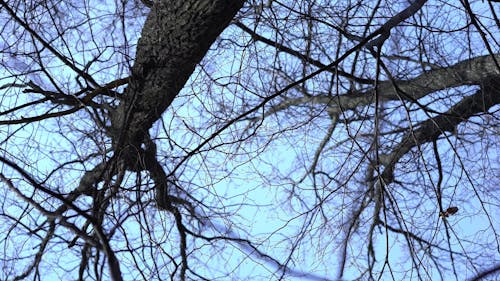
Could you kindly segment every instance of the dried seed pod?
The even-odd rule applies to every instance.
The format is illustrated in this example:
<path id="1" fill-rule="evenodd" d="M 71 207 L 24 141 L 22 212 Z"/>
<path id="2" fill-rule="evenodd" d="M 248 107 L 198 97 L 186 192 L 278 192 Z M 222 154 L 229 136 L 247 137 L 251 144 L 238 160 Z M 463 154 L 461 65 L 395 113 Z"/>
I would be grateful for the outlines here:
<path id="1" fill-rule="evenodd" d="M 447 216 L 452 215 L 458 212 L 458 207 L 454 206 L 452 207 L 448 207 L 446 211 L 440 213 L 440 217 L 449 217 Z"/>

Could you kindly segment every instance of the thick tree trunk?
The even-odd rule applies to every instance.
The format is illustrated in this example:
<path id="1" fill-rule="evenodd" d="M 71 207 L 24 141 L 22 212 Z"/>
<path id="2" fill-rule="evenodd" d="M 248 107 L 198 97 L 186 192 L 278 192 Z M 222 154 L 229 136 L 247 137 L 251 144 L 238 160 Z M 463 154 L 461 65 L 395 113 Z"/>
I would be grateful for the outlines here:
<path id="1" fill-rule="evenodd" d="M 172 102 L 184 85 L 213 42 L 228 25 L 243 4 L 244 0 L 177 0 L 175 1 L 160 1 L 154 4 L 146 21 L 137 47 L 136 58 L 132 71 L 131 79 L 119 106 L 111 114 L 111 126 L 108 131 L 112 139 L 115 156 L 129 170 L 148 170 L 157 187 L 157 200 L 161 208 L 168 208 L 165 202 L 167 180 L 166 175 L 161 165 L 156 161 L 156 150 L 154 144 L 149 137 L 148 131 L 154 122 L 158 120 Z M 140 148 L 143 143 L 146 147 Z"/>
<path id="2" fill-rule="evenodd" d="M 153 123 L 158 120 L 182 88 L 213 42 L 228 25 L 243 4 L 242 0 L 163 0 L 155 3 L 152 7 L 144 26 L 137 47 L 136 57 L 128 87 L 125 92 L 119 105 L 111 114 L 111 126 L 108 131 L 113 143 L 113 147 L 115 154 L 115 161 L 119 161 L 127 170 L 148 170 L 156 185 L 156 201 L 159 208 L 172 211 L 167 183 L 167 176 L 162 167 L 156 158 L 156 148 L 148 133 Z M 113 280 L 121 280 L 120 266 L 113 255 L 109 256 L 110 262 L 109 266 Z M 83 179 L 92 179 L 98 182 L 106 165 L 88 172 Z M 86 191 L 94 182 L 90 181 L 79 188 Z M 145 149 L 141 148 L 141 144 L 145 144 Z"/>
<path id="3" fill-rule="evenodd" d="M 243 4 L 243 0 L 177 0 L 175 1 L 159 1 L 153 6 L 144 26 L 137 48 L 136 59 L 133 67 L 131 80 L 120 105 L 112 115 L 112 124 L 110 133 L 116 147 L 130 145 L 138 147 L 144 142 L 144 136 L 155 121 L 157 121 L 182 88 L 192 73 L 195 67 L 202 59 L 211 45 L 219 35 L 228 25 Z"/>

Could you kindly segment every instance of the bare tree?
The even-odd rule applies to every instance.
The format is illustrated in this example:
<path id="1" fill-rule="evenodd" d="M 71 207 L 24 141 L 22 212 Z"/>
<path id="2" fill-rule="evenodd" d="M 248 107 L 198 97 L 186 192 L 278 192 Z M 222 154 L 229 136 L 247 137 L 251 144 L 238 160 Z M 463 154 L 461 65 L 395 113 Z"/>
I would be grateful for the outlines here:
<path id="1" fill-rule="evenodd" d="M 1 51 L 0 85 L 1 181 L 1 280 L 169 280 L 460 280 L 498 277 L 500 260 L 499 211 L 498 113 L 500 100 L 500 25 L 496 1 L 244 1 L 240 0 L 76 1 L 0 1 Z"/>

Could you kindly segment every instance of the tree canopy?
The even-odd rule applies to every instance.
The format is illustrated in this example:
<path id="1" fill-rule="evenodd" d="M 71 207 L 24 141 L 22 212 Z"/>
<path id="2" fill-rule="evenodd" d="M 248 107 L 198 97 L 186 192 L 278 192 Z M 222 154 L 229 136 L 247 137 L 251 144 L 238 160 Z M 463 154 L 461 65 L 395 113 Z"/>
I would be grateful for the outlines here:
<path id="1" fill-rule="evenodd" d="M 499 181 L 500 23 L 496 1 L 422 1 L 228 0 L 38 1 L 0 0 L 0 180 L 1 184 L 0 231 L 0 280 L 481 280 L 500 276 Z"/>

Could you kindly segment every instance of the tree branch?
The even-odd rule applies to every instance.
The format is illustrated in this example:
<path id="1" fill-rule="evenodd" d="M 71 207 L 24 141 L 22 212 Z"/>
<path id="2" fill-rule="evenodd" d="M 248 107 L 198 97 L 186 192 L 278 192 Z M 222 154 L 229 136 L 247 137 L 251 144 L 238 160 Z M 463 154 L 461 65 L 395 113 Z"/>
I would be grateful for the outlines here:
<path id="1" fill-rule="evenodd" d="M 400 158 L 414 147 L 418 145 L 436 140 L 441 134 L 447 131 L 453 132 L 457 125 L 474 115 L 481 112 L 485 112 L 490 108 L 500 103 L 500 86 L 499 77 L 492 77 L 483 80 L 482 88 L 472 95 L 464 98 L 458 103 L 447 111 L 447 112 L 419 123 L 413 131 L 407 133 L 397 147 L 389 154 L 380 156 L 380 162 L 386 167 L 382 175 L 386 184 L 393 181 L 394 166 Z"/>
<path id="2" fill-rule="evenodd" d="M 483 81 L 485 77 L 500 76 L 500 70 L 495 67 L 495 59 L 500 61 L 500 53 L 493 56 L 488 55 L 477 57 L 459 62 L 451 66 L 433 70 L 424 73 L 412 79 L 406 80 L 390 81 L 380 81 L 376 90 L 372 88 L 351 92 L 341 95 L 332 95 L 331 93 L 310 97 L 303 97 L 286 99 L 266 112 L 265 116 L 281 111 L 293 106 L 303 105 L 307 103 L 314 104 L 322 104 L 328 106 L 327 111 L 334 113 L 338 113 L 342 110 L 353 109 L 360 106 L 365 106 L 374 102 L 374 96 L 377 91 L 380 95 L 380 98 L 384 100 L 397 100 L 402 99 L 414 101 L 440 90 L 466 85 L 479 85 Z M 397 89 L 393 86 L 397 84 Z"/>

